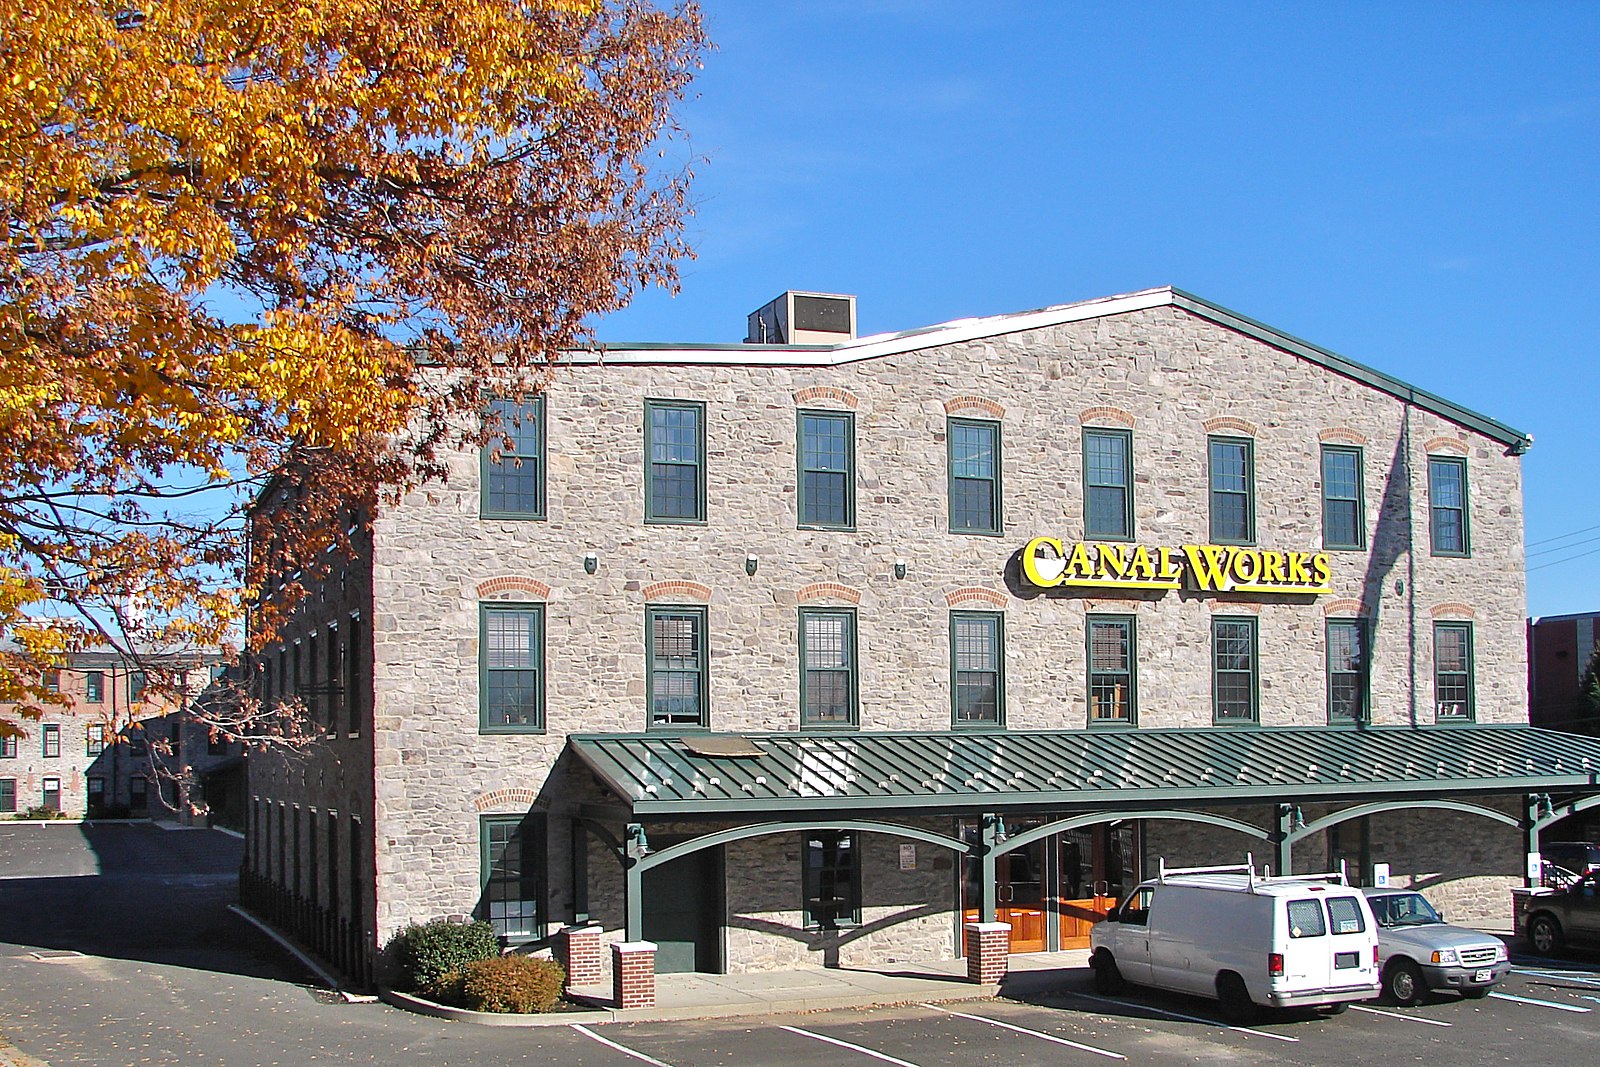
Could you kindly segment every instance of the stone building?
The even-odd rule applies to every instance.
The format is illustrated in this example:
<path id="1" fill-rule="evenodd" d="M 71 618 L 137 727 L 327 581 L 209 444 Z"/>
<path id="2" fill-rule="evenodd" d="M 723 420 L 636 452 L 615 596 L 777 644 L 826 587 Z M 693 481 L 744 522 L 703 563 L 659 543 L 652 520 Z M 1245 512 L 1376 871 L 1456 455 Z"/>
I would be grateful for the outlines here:
<path id="1" fill-rule="evenodd" d="M 1415 387 L 1181 291 L 1160 289 L 889 335 L 856 338 L 853 298 L 791 292 L 751 316 L 745 343 L 617 345 L 572 353 L 539 397 L 496 400 L 505 439 L 376 515 L 359 559 L 310 602 L 259 665 L 266 695 L 306 694 L 329 736 L 297 761 L 253 761 L 247 809 L 251 897 L 362 978 L 379 946 L 407 923 L 452 915 L 489 918 L 510 945 L 538 947 L 570 924 L 596 924 L 608 938 L 656 944 L 658 970 L 739 971 L 960 956 L 966 919 L 1005 920 L 1013 952 L 1084 944 L 1089 923 L 1158 861 L 1268 864 L 1418 885 L 1459 920 L 1503 920 L 1540 821 L 1586 805 L 1600 747 L 1528 727 L 1520 460 L 1530 437 Z"/>

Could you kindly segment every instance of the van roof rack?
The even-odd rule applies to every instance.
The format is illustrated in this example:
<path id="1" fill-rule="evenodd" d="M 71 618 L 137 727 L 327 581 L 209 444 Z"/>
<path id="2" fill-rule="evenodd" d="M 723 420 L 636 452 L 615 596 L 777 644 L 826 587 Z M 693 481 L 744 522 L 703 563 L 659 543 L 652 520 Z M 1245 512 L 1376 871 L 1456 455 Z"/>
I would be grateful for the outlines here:
<path id="1" fill-rule="evenodd" d="M 1339 870 L 1319 873 L 1287 874 L 1273 877 L 1270 865 L 1263 866 L 1263 873 L 1258 876 L 1254 867 L 1253 854 L 1247 853 L 1243 864 L 1173 868 L 1166 867 L 1164 858 L 1158 858 L 1158 883 L 1165 883 L 1169 876 L 1205 875 L 1210 874 L 1243 874 L 1247 875 L 1245 891 L 1254 893 L 1259 886 L 1292 882 L 1323 881 L 1345 886 L 1349 885 L 1345 861 L 1341 860 Z"/>

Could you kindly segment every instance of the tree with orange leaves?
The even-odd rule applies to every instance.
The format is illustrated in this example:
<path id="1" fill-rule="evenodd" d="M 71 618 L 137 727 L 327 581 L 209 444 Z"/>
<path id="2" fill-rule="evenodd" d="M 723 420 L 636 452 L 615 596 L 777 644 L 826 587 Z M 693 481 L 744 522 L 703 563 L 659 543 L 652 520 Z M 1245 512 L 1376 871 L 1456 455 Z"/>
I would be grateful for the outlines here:
<path id="1" fill-rule="evenodd" d="M 582 341 L 590 317 L 623 306 L 641 285 L 676 285 L 688 174 L 651 165 L 705 46 L 696 9 L 630 0 L 130 0 L 126 7 L 85 0 L 0 0 L 0 705 L 0 735 L 53 699 L 42 677 L 78 648 L 113 647 L 161 684 L 161 663 L 183 649 L 228 643 L 266 568 L 288 571 L 352 535 L 350 520 L 380 495 L 437 473 L 436 447 L 484 433 L 475 413 L 486 381 L 535 389 L 557 353 Z M 268 484 L 294 487 L 297 508 L 274 519 L 271 560 L 245 560 L 247 500 Z M 228 736 L 284 735 L 284 727 L 245 699 L 213 724 Z"/>

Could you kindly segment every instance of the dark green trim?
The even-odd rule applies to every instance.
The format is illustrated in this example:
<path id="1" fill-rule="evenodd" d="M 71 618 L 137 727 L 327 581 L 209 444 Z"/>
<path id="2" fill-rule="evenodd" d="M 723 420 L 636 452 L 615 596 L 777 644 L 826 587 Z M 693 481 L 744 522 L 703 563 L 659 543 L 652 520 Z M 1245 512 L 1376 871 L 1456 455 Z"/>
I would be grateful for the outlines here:
<path id="1" fill-rule="evenodd" d="M 1364 450 L 1360 446 L 1329 444 L 1322 444 L 1320 457 L 1323 534 L 1323 547 L 1329 550 L 1364 550 L 1367 544 L 1364 472 Z M 1350 455 L 1354 457 L 1356 466 L 1356 482 L 1354 502 L 1356 506 L 1355 525 L 1355 540 L 1350 543 L 1339 543 L 1330 538 L 1329 506 L 1333 500 L 1342 498 L 1331 498 L 1328 493 L 1328 479 L 1327 460 L 1330 455 Z"/>
<path id="2" fill-rule="evenodd" d="M 1471 558 L 1471 534 L 1469 476 L 1467 457 L 1430 454 L 1427 458 L 1428 466 L 1428 497 L 1430 554 L 1438 557 Z M 1438 544 L 1438 531 L 1435 523 L 1434 486 L 1433 472 L 1436 464 L 1443 467 L 1459 468 L 1460 473 L 1461 495 L 1461 549 L 1441 549 Z"/>
<path id="3" fill-rule="evenodd" d="M 1328 618 L 1325 623 L 1325 683 L 1326 705 L 1329 724 L 1336 726 L 1363 726 L 1371 721 L 1371 671 L 1372 651 L 1370 643 L 1371 629 L 1369 620 L 1363 617 L 1351 618 Z M 1332 659 L 1332 634 L 1335 628 L 1353 627 L 1358 634 L 1361 657 L 1359 672 L 1360 692 L 1360 708 L 1358 716 L 1336 718 L 1333 714 L 1334 701 L 1333 688 L 1334 673 Z"/>
<path id="4" fill-rule="evenodd" d="M 1004 728 L 1006 719 L 1004 612 L 952 611 L 949 620 L 949 682 L 951 694 L 951 723 L 953 729 L 987 729 Z M 958 718 L 959 698 L 956 632 L 958 621 L 974 621 L 988 623 L 992 629 L 995 658 L 996 692 L 996 719 L 992 722 L 963 722 Z"/>
<path id="5" fill-rule="evenodd" d="M 950 533 L 1003 536 L 1005 524 L 1003 505 L 1003 444 L 1002 425 L 999 421 L 956 417 L 947 417 L 946 425 L 947 493 L 947 525 Z M 984 428 L 993 434 L 994 475 L 992 479 L 960 479 L 964 481 L 991 481 L 993 527 L 957 526 L 955 520 L 955 487 L 958 480 L 955 474 L 954 431 L 957 425 Z"/>
<path id="6" fill-rule="evenodd" d="M 500 934 L 503 942 L 511 946 L 544 940 L 544 927 L 548 920 L 548 850 L 546 816 L 544 812 L 530 812 L 517 815 L 479 815 L 480 866 L 480 896 L 475 917 L 491 922 L 489 889 L 493 858 L 490 827 L 501 826 L 516 826 L 520 857 L 519 879 L 525 892 L 531 882 L 533 897 L 519 895 L 518 899 L 525 902 L 531 900 L 535 907 L 534 932 L 516 935 Z M 531 858 L 535 869 L 531 876 L 526 872 Z"/>
<path id="7" fill-rule="evenodd" d="M 705 729 L 710 727 L 709 686 L 709 627 L 708 608 L 703 605 L 646 605 L 645 624 L 646 673 L 646 724 L 648 729 L 661 730 Z M 696 619 L 697 652 L 695 669 L 698 678 L 697 699 L 700 715 L 697 723 L 659 722 L 654 721 L 654 699 L 656 660 L 654 625 L 656 619 L 670 616 Z"/>
<path id="8" fill-rule="evenodd" d="M 800 608 L 797 625 L 799 676 L 800 728 L 807 731 L 855 731 L 859 724 L 859 674 L 857 612 L 852 608 Z M 809 620 L 836 617 L 846 619 L 845 636 L 849 714 L 847 723 L 808 722 L 810 712 L 807 705 L 807 625 Z"/>
<path id="9" fill-rule="evenodd" d="M 1095 729 L 1136 727 L 1138 722 L 1137 679 L 1137 616 L 1129 614 L 1086 614 L 1085 619 L 1085 669 L 1088 726 Z M 1096 673 L 1093 664 L 1093 632 L 1096 625 L 1114 625 L 1122 627 L 1126 632 L 1128 693 L 1127 698 L 1128 715 L 1126 719 L 1095 719 L 1094 714 L 1094 678 Z"/>
<path id="10" fill-rule="evenodd" d="M 1461 724 L 1474 722 L 1476 713 L 1474 627 L 1470 621 L 1435 620 L 1433 628 L 1433 660 L 1435 721 L 1441 724 Z M 1462 632 L 1465 638 L 1465 677 L 1466 709 L 1463 715 L 1442 715 L 1439 711 L 1440 672 L 1438 658 L 1440 632 Z"/>
<path id="11" fill-rule="evenodd" d="M 1213 719 L 1215 725 L 1231 726 L 1255 724 L 1259 722 L 1259 696 L 1260 674 L 1259 647 L 1259 619 L 1254 616 L 1217 616 L 1211 618 L 1211 648 Z M 1250 714 L 1246 719 L 1223 717 L 1220 713 L 1220 699 L 1219 676 L 1223 673 L 1218 666 L 1218 624 L 1246 625 L 1249 631 L 1250 649 Z"/>
<path id="12" fill-rule="evenodd" d="M 796 480 L 797 526 L 802 529 L 852 530 L 856 529 L 856 476 L 855 425 L 853 413 L 830 410 L 798 409 L 796 415 Z M 806 443 L 804 424 L 806 418 L 841 421 L 845 427 L 846 452 L 845 467 L 845 505 L 846 517 L 844 523 L 810 522 L 806 520 L 807 495 L 806 490 Z"/>
<path id="13" fill-rule="evenodd" d="M 479 603 L 479 734 L 511 734 L 544 733 L 546 718 L 546 617 L 544 604 L 515 602 Z M 537 672 L 536 711 L 537 724 L 490 723 L 488 700 L 490 669 L 487 664 L 488 652 L 488 617 L 496 613 L 531 613 L 536 619 L 535 657 L 537 662 L 533 669 Z"/>
<path id="14" fill-rule="evenodd" d="M 490 487 L 492 472 L 496 466 L 491 457 L 495 446 L 502 442 L 505 436 L 500 429 L 480 451 L 480 517 L 486 519 L 525 520 L 543 520 L 547 518 L 548 472 L 546 433 L 545 398 L 541 393 L 520 404 L 510 400 L 495 400 L 490 406 L 515 406 L 523 413 L 517 417 L 526 424 L 530 410 L 535 424 L 537 454 L 532 458 L 537 478 L 537 498 L 533 512 L 492 509 Z M 503 453 L 503 458 L 521 458 L 525 466 L 530 458 L 519 453 Z"/>
<path id="15" fill-rule="evenodd" d="M 1243 334 L 1265 342 L 1420 408 L 1505 444 L 1512 454 L 1521 455 L 1532 445 L 1532 437 L 1496 420 L 1455 404 L 1416 386 L 1182 290 L 1171 289 L 1173 305 Z"/>
<path id="16" fill-rule="evenodd" d="M 1208 532 L 1210 541 L 1215 544 L 1238 545 L 1254 545 L 1256 541 L 1256 485 L 1254 459 L 1254 442 L 1251 438 L 1226 435 L 1207 435 Z M 1241 539 L 1220 536 L 1217 531 L 1216 495 L 1219 491 L 1215 487 L 1213 464 L 1213 449 L 1215 445 L 1242 446 L 1244 454 L 1245 478 L 1245 537 Z M 1233 490 L 1224 490 L 1230 495 L 1235 495 Z"/>
<path id="17" fill-rule="evenodd" d="M 1132 430 L 1121 428 L 1085 427 L 1082 434 L 1083 490 L 1083 520 L 1085 540 L 1104 541 L 1132 541 L 1136 539 L 1134 496 L 1134 446 Z M 1123 517 L 1124 533 L 1109 533 L 1091 527 L 1091 490 L 1096 487 L 1091 484 L 1089 474 L 1089 442 L 1092 437 L 1117 438 L 1123 440 L 1124 454 L 1123 474 L 1125 479 Z"/>
<path id="18" fill-rule="evenodd" d="M 707 521 L 707 410 L 705 402 L 680 400 L 646 399 L 644 413 L 644 520 L 647 524 L 680 525 L 705 525 Z M 652 506 L 654 481 L 652 451 L 653 453 L 652 411 L 668 409 L 692 410 L 696 412 L 698 437 L 694 466 L 696 485 L 696 513 L 693 517 L 661 516 L 654 514 Z"/>

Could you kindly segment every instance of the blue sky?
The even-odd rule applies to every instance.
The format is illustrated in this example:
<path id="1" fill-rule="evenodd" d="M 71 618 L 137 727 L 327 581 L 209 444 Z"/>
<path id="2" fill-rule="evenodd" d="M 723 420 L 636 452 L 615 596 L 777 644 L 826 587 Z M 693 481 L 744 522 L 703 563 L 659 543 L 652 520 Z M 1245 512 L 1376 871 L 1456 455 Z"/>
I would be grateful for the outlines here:
<path id="1" fill-rule="evenodd" d="M 787 4 L 705 0 L 708 29 L 717 46 L 680 117 L 699 163 L 691 235 L 699 259 L 683 264 L 682 294 L 643 293 L 629 309 L 595 324 L 602 341 L 741 341 L 746 314 L 787 288 L 856 293 L 861 333 L 896 330 L 1172 284 L 1378 368 L 1535 435 L 1524 465 L 1531 614 L 1600 610 L 1600 499 L 1595 466 L 1600 380 L 1592 337 L 1600 270 L 1600 3 L 1192 4 L 960 3 L 860 0 Z"/>

